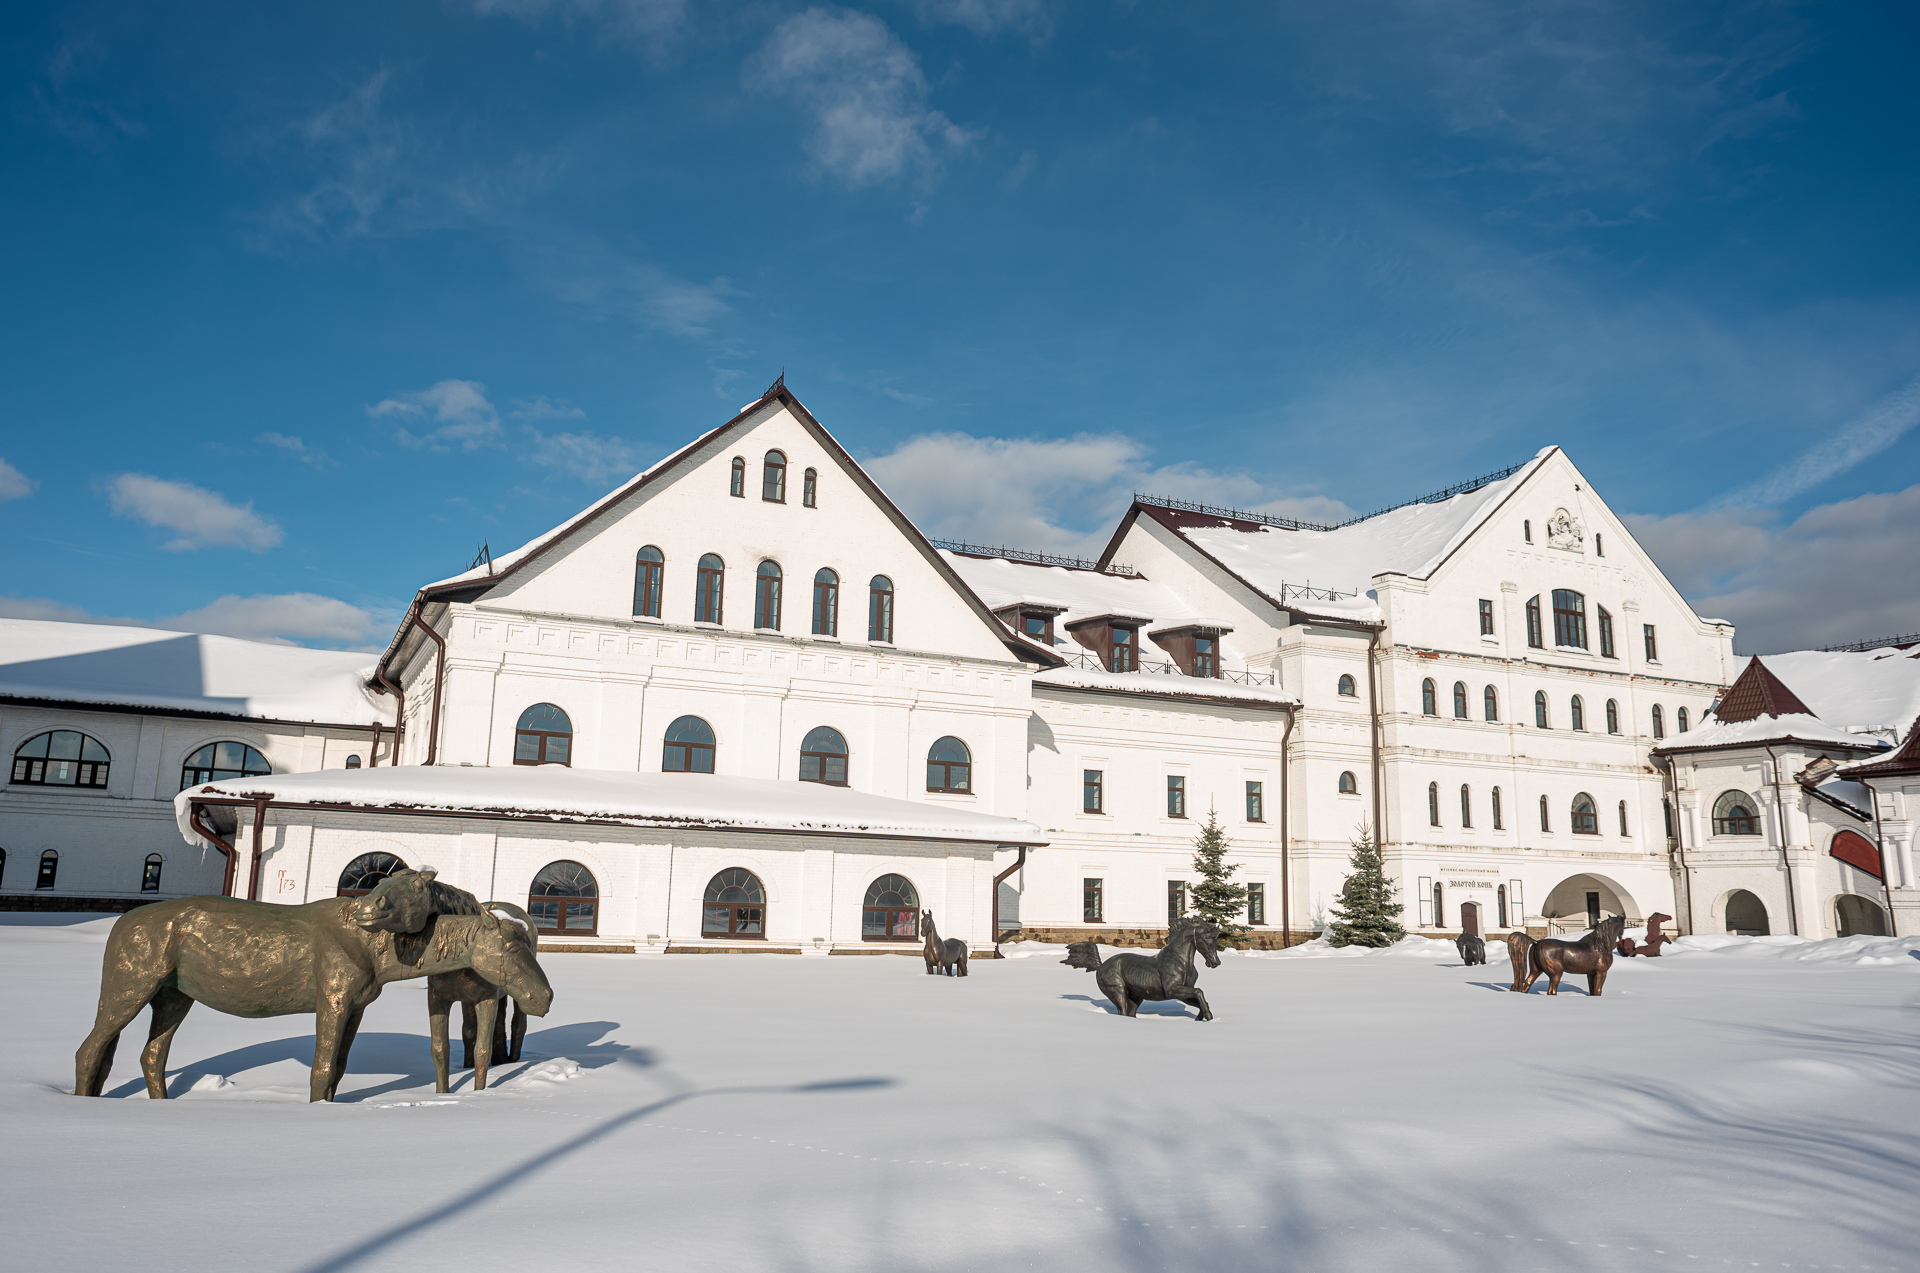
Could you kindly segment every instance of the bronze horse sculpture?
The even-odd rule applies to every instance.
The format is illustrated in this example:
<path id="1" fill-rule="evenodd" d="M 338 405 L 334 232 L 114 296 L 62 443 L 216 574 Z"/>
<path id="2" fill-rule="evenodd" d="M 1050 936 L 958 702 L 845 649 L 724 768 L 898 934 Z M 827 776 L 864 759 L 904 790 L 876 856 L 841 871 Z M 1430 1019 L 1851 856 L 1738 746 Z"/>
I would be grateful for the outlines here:
<path id="1" fill-rule="evenodd" d="M 1529 984 L 1525 981 L 1528 964 L 1528 953 L 1535 941 L 1524 930 L 1516 928 L 1505 939 L 1513 972 L 1513 981 L 1510 989 L 1514 992 L 1524 992 Z"/>
<path id="2" fill-rule="evenodd" d="M 1456 938 L 1454 943 L 1461 956 L 1464 966 L 1485 965 L 1487 961 L 1485 941 L 1476 933 L 1463 933 Z"/>
<path id="3" fill-rule="evenodd" d="M 925 936 L 923 955 L 928 975 L 967 976 L 969 955 L 966 943 L 959 939 L 941 939 L 936 931 L 932 911 L 925 910 L 920 913 Z"/>
<path id="4" fill-rule="evenodd" d="M 1631 938 L 1622 938 L 1618 944 L 1616 953 L 1625 957 L 1639 957 L 1660 958 L 1660 946 L 1670 940 L 1665 936 L 1662 925 L 1671 921 L 1672 917 L 1663 913 L 1656 912 L 1647 918 L 1645 944 L 1637 945 Z"/>
<path id="5" fill-rule="evenodd" d="M 449 1051 L 449 1013 L 454 1003 L 462 1005 L 463 1065 L 473 1071 L 473 1091 L 485 1091 L 490 1065 L 496 1060 L 519 1061 L 527 1027 L 527 1010 L 516 1000 L 511 1000 L 506 990 L 470 969 L 432 975 L 427 979 L 431 1052 L 435 1069 L 436 1091 L 444 1094 L 450 1090 Z M 515 905 L 498 901 L 484 903 L 484 912 L 515 925 L 508 936 L 537 954 L 537 938 L 531 915 Z"/>
<path id="6" fill-rule="evenodd" d="M 153 1008 L 149 1039 L 140 1059 L 149 1097 L 166 1099 L 166 1061 L 174 1035 L 195 1001 L 237 1016 L 264 1017 L 314 1012 L 316 1019 L 310 1100 L 333 1100 L 364 1011 L 387 983 L 466 970 L 506 990 L 536 1016 L 546 1014 L 553 992 L 516 923 L 489 915 L 436 915 L 417 902 L 432 886 L 432 872 L 400 872 L 365 898 L 334 898 L 297 907 L 212 896 L 148 904 L 119 918 L 108 936 L 95 1026 L 76 1053 L 76 1095 L 100 1095 L 121 1033 L 143 1007 Z M 418 928 L 398 933 L 384 926 L 416 919 Z"/>
<path id="7" fill-rule="evenodd" d="M 1218 927 L 1197 918 L 1180 918 L 1170 925 L 1168 942 L 1154 957 L 1122 952 L 1101 962 L 1096 941 L 1070 942 L 1063 964 L 1096 973 L 1096 984 L 1124 1017 L 1135 1017 L 1141 1002 L 1177 1000 L 1197 1009 L 1196 1021 L 1214 1019 L 1204 994 L 1197 989 L 1196 951 L 1210 967 L 1219 967 Z"/>
<path id="8" fill-rule="evenodd" d="M 1625 925 L 1625 917 L 1615 916 L 1602 921 L 1580 940 L 1543 939 L 1533 943 L 1528 952 L 1528 973 L 1521 993 L 1528 993 L 1539 976 L 1545 973 L 1549 978 L 1548 995 L 1555 995 L 1562 976 L 1566 973 L 1583 973 L 1587 975 L 1590 997 L 1599 997 Z"/>

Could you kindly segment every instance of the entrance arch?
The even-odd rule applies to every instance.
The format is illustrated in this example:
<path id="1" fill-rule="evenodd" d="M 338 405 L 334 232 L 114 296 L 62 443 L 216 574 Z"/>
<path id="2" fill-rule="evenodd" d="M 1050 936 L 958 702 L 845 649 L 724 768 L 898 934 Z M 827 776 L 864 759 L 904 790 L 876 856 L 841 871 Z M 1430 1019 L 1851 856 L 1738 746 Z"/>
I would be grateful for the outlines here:
<path id="1" fill-rule="evenodd" d="M 1836 936 L 1843 937 L 1859 935 L 1884 936 L 1888 934 L 1883 909 L 1871 899 L 1855 894 L 1838 894 L 1834 899 L 1836 926 Z"/>
<path id="2" fill-rule="evenodd" d="M 1731 934 L 1747 936 L 1770 936 L 1770 921 L 1765 905 L 1757 895 L 1748 890 L 1738 889 L 1732 891 L 1726 898 L 1724 908 L 1726 931 Z"/>
<path id="3" fill-rule="evenodd" d="M 1642 918 L 1642 912 L 1630 894 L 1615 881 L 1595 873 L 1581 873 L 1567 878 L 1555 885 L 1542 905 L 1540 914 L 1550 920 L 1559 919 L 1562 931 L 1575 924 L 1591 927 L 1609 916 L 1621 916 L 1631 922 Z"/>

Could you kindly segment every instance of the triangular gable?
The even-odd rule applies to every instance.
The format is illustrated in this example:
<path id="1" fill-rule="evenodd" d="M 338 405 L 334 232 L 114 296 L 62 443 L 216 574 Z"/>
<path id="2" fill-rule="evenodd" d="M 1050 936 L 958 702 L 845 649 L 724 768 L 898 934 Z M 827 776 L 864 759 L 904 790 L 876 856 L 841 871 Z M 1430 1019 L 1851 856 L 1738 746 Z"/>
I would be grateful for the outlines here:
<path id="1" fill-rule="evenodd" d="M 1777 717 L 1790 714 L 1817 715 L 1765 666 L 1758 656 L 1754 656 L 1748 666 L 1730 688 L 1714 712 L 1714 718 L 1724 723 L 1737 723 L 1753 720 L 1762 716 Z"/>
<path id="2" fill-rule="evenodd" d="M 451 602 L 476 600 L 516 575 L 527 572 L 574 537 L 589 532 L 594 525 L 636 492 L 653 485 L 669 485 L 693 465 L 704 450 L 731 434 L 749 429 L 769 406 L 784 406 L 860 491 L 865 494 L 1005 648 L 1019 660 L 1048 667 L 1062 665 L 1058 656 L 1026 641 L 1000 623 L 918 529 L 781 381 L 727 422 L 695 439 L 545 534 L 487 564 L 423 587 L 417 592 L 376 668 L 385 674 L 404 647 L 424 606 L 433 601 Z"/>

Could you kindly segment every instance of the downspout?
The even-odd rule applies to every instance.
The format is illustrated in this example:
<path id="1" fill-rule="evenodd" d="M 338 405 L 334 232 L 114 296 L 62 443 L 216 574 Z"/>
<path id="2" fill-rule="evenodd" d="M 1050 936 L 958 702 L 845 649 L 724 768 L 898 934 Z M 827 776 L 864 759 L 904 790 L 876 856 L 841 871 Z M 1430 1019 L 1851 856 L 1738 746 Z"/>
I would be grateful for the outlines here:
<path id="1" fill-rule="evenodd" d="M 404 713 L 404 690 L 387 677 L 384 667 L 376 667 L 375 680 L 396 698 L 396 720 L 392 731 L 393 735 L 389 761 L 390 767 L 398 764 L 403 735 Z M 377 763 L 377 756 L 370 758 L 370 767 L 374 767 Z"/>
<path id="2" fill-rule="evenodd" d="M 373 726 L 372 741 L 369 754 L 367 767 L 374 767 L 377 763 L 377 753 L 380 740 L 384 727 L 381 722 L 376 721 Z"/>
<path id="3" fill-rule="evenodd" d="M 1282 869 L 1281 892 L 1282 949 L 1290 946 L 1290 875 L 1289 842 L 1289 742 L 1295 719 L 1295 708 L 1287 707 L 1287 718 L 1280 749 L 1281 768 L 1280 775 L 1280 852 Z"/>
<path id="4" fill-rule="evenodd" d="M 1776 825 L 1779 831 L 1783 870 L 1785 874 L 1789 915 L 1790 933 L 1798 937 L 1797 912 L 1788 847 L 1788 832 L 1779 787 L 1780 772 L 1778 762 L 1770 745 L 1763 747 L 1768 754 L 1772 770 L 1771 784 L 1776 808 Z"/>
<path id="5" fill-rule="evenodd" d="M 222 853 L 226 860 L 221 896 L 231 896 L 235 878 L 237 862 L 237 849 L 212 828 L 211 824 L 203 821 L 207 806 L 199 802 L 190 802 L 189 824 L 196 832 L 209 841 Z"/>
<path id="6" fill-rule="evenodd" d="M 1028 846 L 1022 845 L 1018 847 L 1018 857 L 1015 863 L 994 877 L 991 886 L 990 909 L 991 937 L 994 949 L 994 958 L 1000 958 L 999 949 L 999 926 L 998 889 L 1001 883 L 1024 866 L 1027 856 Z"/>
<path id="7" fill-rule="evenodd" d="M 442 687 L 446 650 L 446 642 L 424 618 L 420 613 L 415 612 L 411 622 L 428 636 L 437 646 L 427 752 L 424 764 L 430 767 L 436 763 Z"/>
<path id="8" fill-rule="evenodd" d="M 1383 851 L 1386 837 L 1383 816 L 1383 765 L 1380 739 L 1381 727 L 1376 668 L 1377 654 L 1382 627 L 1374 627 L 1371 632 L 1368 650 L 1368 659 L 1374 828 L 1376 848 Z"/>
<path id="9" fill-rule="evenodd" d="M 260 875 L 263 852 L 263 835 L 267 804 L 273 797 L 271 792 L 253 801 L 254 811 L 248 901 L 259 901 Z"/>
<path id="10" fill-rule="evenodd" d="M 1869 782 L 1862 779 L 1861 783 L 1868 791 L 1873 810 L 1876 835 L 1876 851 L 1878 855 L 1884 894 L 1887 905 L 1887 922 L 1890 936 L 1898 936 L 1891 894 L 1891 880 L 1888 868 L 1878 794 Z"/>
<path id="11" fill-rule="evenodd" d="M 1695 933 L 1690 871 L 1686 863 L 1684 840 L 1685 821 L 1681 815 L 1677 795 L 1677 774 L 1673 758 L 1669 755 L 1666 760 L 1670 791 L 1672 795 L 1671 812 L 1674 830 L 1674 842 L 1682 874 L 1687 936 Z"/>

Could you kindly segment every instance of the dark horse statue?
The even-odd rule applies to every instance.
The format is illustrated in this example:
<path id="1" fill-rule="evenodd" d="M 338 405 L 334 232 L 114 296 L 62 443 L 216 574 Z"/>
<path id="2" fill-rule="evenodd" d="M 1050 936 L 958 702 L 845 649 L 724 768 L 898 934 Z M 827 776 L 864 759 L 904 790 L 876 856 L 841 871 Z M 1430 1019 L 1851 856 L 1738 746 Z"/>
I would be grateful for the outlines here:
<path id="1" fill-rule="evenodd" d="M 932 912 L 924 909 L 921 916 L 925 939 L 923 954 L 928 975 L 942 973 L 948 976 L 967 977 L 969 953 L 966 943 L 959 939 L 941 939 L 937 933 Z"/>
<path id="2" fill-rule="evenodd" d="M 1095 972 L 1097 985 L 1124 1017 L 1135 1017 L 1141 1002 L 1176 1000 L 1194 1007 L 1199 1021 L 1214 1019 L 1206 998 L 1197 988 L 1196 952 L 1204 958 L 1208 967 L 1219 967 L 1217 926 L 1196 918 L 1180 918 L 1170 926 L 1168 943 L 1153 957 L 1121 952 L 1101 962 L 1097 943 L 1088 940 L 1068 944 L 1065 965 Z"/>
<path id="3" fill-rule="evenodd" d="M 1462 933 L 1455 941 L 1456 948 L 1460 953 L 1464 964 L 1468 966 L 1483 965 L 1487 962 L 1485 941 L 1476 933 Z"/>
<path id="4" fill-rule="evenodd" d="M 1625 924 L 1625 917 L 1615 916 L 1603 921 L 1580 940 L 1544 939 L 1534 942 L 1528 952 L 1528 973 L 1522 993 L 1527 993 L 1541 974 L 1549 976 L 1548 995 L 1557 994 L 1558 985 L 1564 973 L 1585 973 L 1588 978 L 1590 996 L 1599 998 Z"/>
<path id="5" fill-rule="evenodd" d="M 1526 975 L 1528 967 L 1528 953 L 1535 940 L 1523 930 L 1516 928 L 1505 938 L 1513 973 L 1512 992 L 1522 992 L 1527 989 Z"/>
<path id="6" fill-rule="evenodd" d="M 429 872 L 403 872 L 382 883 L 383 898 L 337 898 L 291 907 L 215 895 L 148 904 L 119 918 L 108 935 L 96 1024 L 76 1053 L 76 1095 L 98 1096 L 105 1084 L 120 1033 L 144 1007 L 152 1007 L 150 1034 L 140 1062 L 150 1098 L 165 1099 L 165 1065 L 173 1036 L 196 1001 L 240 1017 L 316 1014 L 310 1100 L 333 1100 L 363 1013 L 387 983 L 467 970 L 503 988 L 535 1015 L 544 1015 L 553 999 L 551 989 L 518 925 L 491 915 L 436 915 L 401 895 L 425 893 L 433 878 Z M 418 931 L 393 933 L 368 924 L 398 922 L 418 913 Z"/>
<path id="7" fill-rule="evenodd" d="M 1637 945 L 1631 938 L 1622 938 L 1618 944 L 1616 953 L 1625 957 L 1637 956 L 1655 958 L 1660 957 L 1660 946 L 1670 940 L 1665 935 L 1662 927 L 1664 923 L 1671 922 L 1672 917 L 1663 913 L 1656 912 L 1647 918 L 1645 944 Z"/>

